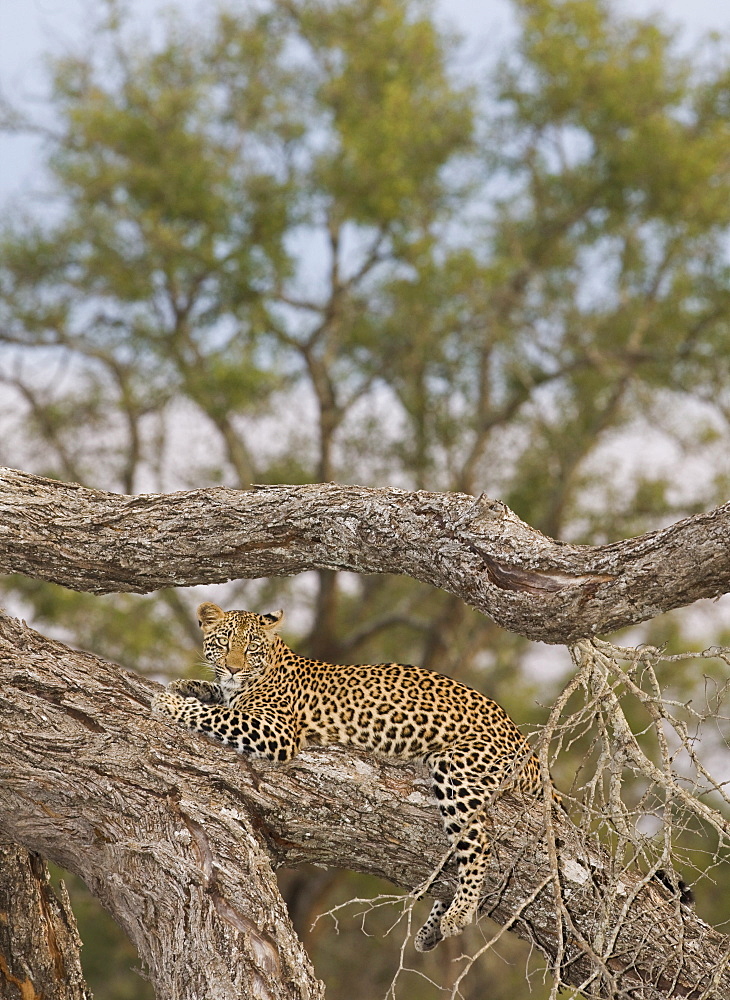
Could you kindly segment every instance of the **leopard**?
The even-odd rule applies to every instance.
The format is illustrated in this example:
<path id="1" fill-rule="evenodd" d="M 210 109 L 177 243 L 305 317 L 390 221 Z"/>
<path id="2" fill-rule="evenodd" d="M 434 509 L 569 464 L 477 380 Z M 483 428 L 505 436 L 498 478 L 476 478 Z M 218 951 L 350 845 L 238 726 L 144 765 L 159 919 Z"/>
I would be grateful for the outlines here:
<path id="1" fill-rule="evenodd" d="M 477 916 L 490 853 L 487 812 L 496 795 L 506 789 L 533 797 L 545 793 L 539 762 L 522 732 L 498 703 L 466 684 L 427 668 L 398 663 L 342 665 L 304 657 L 291 650 L 278 633 L 284 617 L 283 611 L 262 614 L 241 610 L 225 610 L 207 601 L 197 608 L 205 658 L 216 680 L 176 679 L 154 697 L 153 711 L 251 757 L 284 764 L 305 747 L 338 744 L 355 747 L 392 760 L 420 760 L 425 762 L 445 833 L 457 866 L 457 889 L 450 902 L 437 898 L 427 919 L 414 938 L 416 951 L 430 951 L 444 939 L 458 934 Z"/>

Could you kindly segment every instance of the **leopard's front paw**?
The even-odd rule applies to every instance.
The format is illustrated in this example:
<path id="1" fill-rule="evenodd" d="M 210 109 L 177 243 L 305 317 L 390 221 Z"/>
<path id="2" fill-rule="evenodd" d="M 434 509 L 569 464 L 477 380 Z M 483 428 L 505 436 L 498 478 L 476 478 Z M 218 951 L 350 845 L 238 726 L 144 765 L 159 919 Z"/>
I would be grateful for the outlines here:
<path id="1" fill-rule="evenodd" d="M 218 685 L 208 681 L 191 679 L 177 679 L 168 684 L 167 690 L 188 699 L 196 700 L 205 704 L 223 704 L 223 697 L 221 689 Z"/>
<path id="2" fill-rule="evenodd" d="M 177 679 L 168 683 L 166 690 L 183 697 L 197 697 L 195 686 L 198 682 L 187 679 Z"/>
<path id="3" fill-rule="evenodd" d="M 178 718 L 184 703 L 184 699 L 178 694 L 168 689 L 156 693 L 153 699 L 151 705 L 152 712 L 157 715 Z"/>

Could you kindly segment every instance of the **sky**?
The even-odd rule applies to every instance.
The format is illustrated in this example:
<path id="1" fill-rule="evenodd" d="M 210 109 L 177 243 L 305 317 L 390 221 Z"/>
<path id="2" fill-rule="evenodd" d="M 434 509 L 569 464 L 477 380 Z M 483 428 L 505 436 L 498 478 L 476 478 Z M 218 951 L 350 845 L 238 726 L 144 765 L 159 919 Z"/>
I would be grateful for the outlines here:
<path id="1" fill-rule="evenodd" d="M 85 29 L 96 6 L 93 0 L 0 0 L 0 93 L 12 101 L 31 102 L 43 93 L 43 55 L 49 52 L 58 53 L 75 46 L 85 36 Z M 441 18 L 455 25 L 466 38 L 466 53 L 475 59 L 481 51 L 498 49 L 510 36 L 509 3 L 505 0 L 437 0 L 437 9 Z M 640 14 L 661 12 L 666 20 L 677 25 L 688 45 L 694 45 L 702 35 L 710 31 L 719 31 L 730 36 L 730 1 L 720 0 L 613 0 L 626 13 Z M 27 138 L 10 138 L 0 135 L 0 204 L 31 186 L 39 164 L 40 149 L 38 141 Z M 125 0 L 140 13 L 170 6 L 196 11 L 201 5 L 200 0 Z"/>

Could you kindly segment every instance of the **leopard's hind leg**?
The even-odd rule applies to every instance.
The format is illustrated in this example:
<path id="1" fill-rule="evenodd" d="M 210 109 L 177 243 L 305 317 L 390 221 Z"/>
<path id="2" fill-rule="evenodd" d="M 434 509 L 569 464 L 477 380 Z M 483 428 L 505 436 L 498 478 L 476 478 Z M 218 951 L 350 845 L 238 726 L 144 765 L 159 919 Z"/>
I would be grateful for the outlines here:
<path id="1" fill-rule="evenodd" d="M 485 825 L 485 806 L 490 796 L 500 785 L 505 769 L 495 758 L 491 747 L 472 744 L 457 745 L 431 754 L 426 758 L 431 770 L 433 787 L 446 833 L 453 850 L 458 869 L 459 883 L 456 894 L 450 904 L 436 900 L 427 920 L 416 936 L 415 946 L 418 951 L 432 950 L 443 938 L 458 934 L 473 920 L 477 912 L 490 851 L 489 839 Z"/>

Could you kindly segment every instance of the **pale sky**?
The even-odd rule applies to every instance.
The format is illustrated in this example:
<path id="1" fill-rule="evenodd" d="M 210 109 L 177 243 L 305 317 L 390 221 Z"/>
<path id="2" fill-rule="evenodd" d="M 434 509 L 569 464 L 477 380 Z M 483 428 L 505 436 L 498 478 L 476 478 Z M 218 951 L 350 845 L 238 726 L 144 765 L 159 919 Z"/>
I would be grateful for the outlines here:
<path id="1" fill-rule="evenodd" d="M 11 100 L 37 98 L 43 91 L 43 54 L 49 51 L 61 52 L 84 37 L 84 28 L 96 6 L 92 0 L 0 0 L 0 91 Z M 437 6 L 443 17 L 454 24 L 467 39 L 467 52 L 476 58 L 480 51 L 498 48 L 510 34 L 509 3 L 505 0 L 438 0 Z M 689 46 L 705 33 L 716 29 L 730 38 L 730 0 L 614 0 L 627 13 L 641 14 L 661 11 L 667 20 L 678 25 Z M 0 135 L 0 203 L 32 181 L 38 160 L 38 144 L 30 139 L 10 139 Z M 194 0 L 126 0 L 137 11 L 150 12 L 161 7 L 178 6 L 191 11 L 211 5 Z"/>

